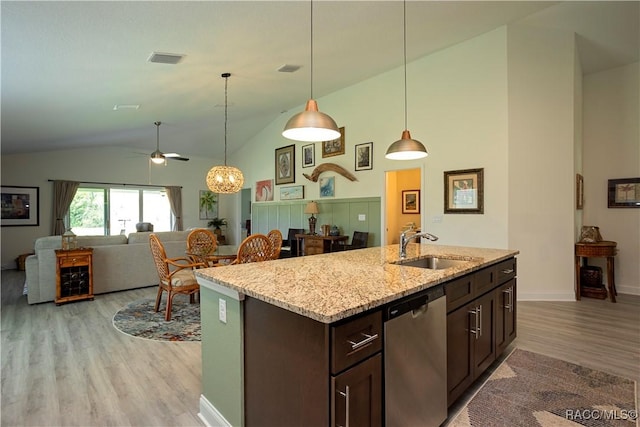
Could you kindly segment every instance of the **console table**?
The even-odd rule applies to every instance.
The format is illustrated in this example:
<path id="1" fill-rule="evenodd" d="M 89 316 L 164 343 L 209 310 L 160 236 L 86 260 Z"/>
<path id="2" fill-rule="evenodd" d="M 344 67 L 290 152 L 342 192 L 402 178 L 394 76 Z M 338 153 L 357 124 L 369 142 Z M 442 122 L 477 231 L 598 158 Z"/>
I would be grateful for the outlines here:
<path id="1" fill-rule="evenodd" d="M 307 255 L 321 254 L 331 252 L 335 249 L 335 245 L 339 242 L 346 242 L 350 236 L 343 236 L 345 235 L 333 236 L 316 235 L 308 234 L 296 234 L 295 236 L 297 241 L 298 249 L 298 254 Z M 301 249 L 301 243 L 303 246 L 303 252 Z"/>
<path id="2" fill-rule="evenodd" d="M 614 264 L 614 258 L 617 252 L 617 243 L 612 241 L 599 241 L 601 242 L 588 243 L 579 242 L 575 244 L 575 259 L 576 279 L 575 294 L 576 300 L 580 300 L 581 295 L 580 262 L 582 257 L 585 267 L 587 264 L 587 258 L 592 257 L 607 258 L 607 273 L 608 291 L 611 301 L 615 304 L 617 292 L 615 287 Z"/>

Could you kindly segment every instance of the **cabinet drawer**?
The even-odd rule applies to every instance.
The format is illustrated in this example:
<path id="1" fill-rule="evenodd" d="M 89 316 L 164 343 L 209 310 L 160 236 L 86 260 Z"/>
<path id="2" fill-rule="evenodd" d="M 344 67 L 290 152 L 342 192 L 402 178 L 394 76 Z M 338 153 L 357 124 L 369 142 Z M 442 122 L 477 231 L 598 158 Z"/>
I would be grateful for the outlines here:
<path id="1" fill-rule="evenodd" d="M 379 310 L 370 314 L 357 318 L 346 323 L 331 327 L 331 361 L 332 373 L 336 374 L 382 349 L 382 312 Z"/>
<path id="2" fill-rule="evenodd" d="M 474 274 L 471 274 L 455 279 L 449 282 L 445 283 L 444 288 L 447 299 L 447 312 L 450 312 L 470 301 L 473 297 Z"/>
<path id="3" fill-rule="evenodd" d="M 306 249 L 312 249 L 310 248 L 318 249 L 322 249 L 323 247 L 323 240 L 317 239 L 305 239 L 305 245 Z"/>
<path id="4" fill-rule="evenodd" d="M 82 255 L 78 256 L 63 257 L 59 258 L 60 267 L 71 267 L 79 265 L 88 265 L 90 262 L 90 256 L 86 255 Z"/>
<path id="5" fill-rule="evenodd" d="M 496 278 L 496 272 L 495 267 L 488 267 L 480 270 L 475 273 L 474 294 L 477 297 L 482 295 L 488 291 L 492 289 L 497 285 Z"/>
<path id="6" fill-rule="evenodd" d="M 497 284 L 501 284 L 505 282 L 510 280 L 515 277 L 517 273 L 516 262 L 516 258 L 512 258 L 499 263 L 495 267 L 496 274 L 497 278 Z"/>

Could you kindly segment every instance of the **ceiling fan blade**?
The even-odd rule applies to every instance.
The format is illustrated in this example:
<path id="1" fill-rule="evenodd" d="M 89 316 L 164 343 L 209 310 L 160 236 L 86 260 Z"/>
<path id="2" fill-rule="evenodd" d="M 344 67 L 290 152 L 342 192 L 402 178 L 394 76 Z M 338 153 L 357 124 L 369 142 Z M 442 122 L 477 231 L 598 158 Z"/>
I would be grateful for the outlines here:
<path id="1" fill-rule="evenodd" d="M 164 157 L 169 159 L 178 160 L 187 161 L 190 159 L 185 157 L 184 157 L 177 153 L 164 153 Z"/>

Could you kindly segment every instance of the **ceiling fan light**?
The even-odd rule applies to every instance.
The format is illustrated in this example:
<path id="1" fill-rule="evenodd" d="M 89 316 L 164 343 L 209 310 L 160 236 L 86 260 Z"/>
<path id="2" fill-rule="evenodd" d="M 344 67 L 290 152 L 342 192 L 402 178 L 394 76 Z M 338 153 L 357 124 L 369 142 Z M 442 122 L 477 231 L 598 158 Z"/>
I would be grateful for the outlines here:
<path id="1" fill-rule="evenodd" d="M 425 147 L 421 142 L 411 138 L 410 132 L 408 130 L 404 130 L 400 139 L 392 143 L 386 151 L 385 158 L 393 160 L 413 160 L 423 158 L 428 156 L 428 153 Z"/>
<path id="2" fill-rule="evenodd" d="M 151 154 L 151 161 L 156 164 L 161 164 L 165 162 L 165 157 L 162 152 L 161 153 L 158 149 Z"/>
<path id="3" fill-rule="evenodd" d="M 313 99 L 309 99 L 307 103 L 304 111 L 295 115 L 289 119 L 282 134 L 286 138 L 298 141 L 309 142 L 328 141 L 336 139 L 341 136 L 339 129 L 335 121 L 328 115 L 323 113 L 318 110 L 317 102 Z"/>
<path id="4" fill-rule="evenodd" d="M 210 169 L 207 175 L 206 180 L 207 185 L 210 190 L 215 193 L 229 194 L 236 193 L 241 190 L 244 182 L 244 178 L 242 172 L 237 168 L 232 166 L 228 166 L 215 166 Z"/>

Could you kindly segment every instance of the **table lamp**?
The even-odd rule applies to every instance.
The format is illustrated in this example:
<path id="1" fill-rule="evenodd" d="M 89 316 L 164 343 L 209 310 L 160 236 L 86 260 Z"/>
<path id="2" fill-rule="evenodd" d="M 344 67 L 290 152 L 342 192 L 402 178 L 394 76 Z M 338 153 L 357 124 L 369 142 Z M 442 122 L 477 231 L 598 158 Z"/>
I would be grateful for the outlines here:
<path id="1" fill-rule="evenodd" d="M 313 215 L 319 213 L 318 206 L 316 202 L 312 201 L 308 203 L 307 204 L 304 210 L 305 215 L 306 214 L 311 214 L 311 217 L 309 217 L 309 233 L 312 234 L 316 234 L 315 232 L 315 228 L 317 220 L 317 218 Z"/>

